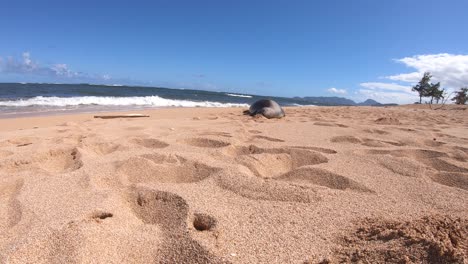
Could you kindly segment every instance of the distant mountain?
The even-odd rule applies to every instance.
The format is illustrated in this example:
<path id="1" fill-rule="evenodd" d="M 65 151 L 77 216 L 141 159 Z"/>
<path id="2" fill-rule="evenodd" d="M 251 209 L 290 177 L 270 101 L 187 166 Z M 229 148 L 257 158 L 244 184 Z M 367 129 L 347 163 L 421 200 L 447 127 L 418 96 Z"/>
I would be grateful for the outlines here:
<path id="1" fill-rule="evenodd" d="M 366 101 L 359 103 L 356 105 L 363 106 L 381 106 L 382 104 L 376 101 L 371 99 L 367 99 Z"/>
<path id="2" fill-rule="evenodd" d="M 346 98 L 340 97 L 294 97 L 295 100 L 299 100 L 302 101 L 307 104 L 321 105 L 338 106 L 378 106 L 397 105 L 395 104 L 382 104 L 376 101 L 371 99 L 367 99 L 366 101 L 359 103 L 357 103 L 352 100 Z"/>
<path id="3" fill-rule="evenodd" d="M 294 99 L 302 101 L 307 104 L 320 105 L 341 106 L 353 106 L 357 104 L 352 100 L 346 98 L 338 97 L 294 97 Z"/>

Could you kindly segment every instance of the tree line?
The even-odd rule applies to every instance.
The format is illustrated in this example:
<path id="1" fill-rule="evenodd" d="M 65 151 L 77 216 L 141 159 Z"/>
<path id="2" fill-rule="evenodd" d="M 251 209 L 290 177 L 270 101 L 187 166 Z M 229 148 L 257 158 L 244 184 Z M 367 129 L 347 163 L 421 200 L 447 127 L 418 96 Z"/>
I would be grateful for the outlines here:
<path id="1" fill-rule="evenodd" d="M 440 82 L 434 84 L 429 81 L 433 77 L 429 72 L 425 72 L 422 78 L 416 85 L 412 87 L 412 91 L 418 92 L 419 96 L 419 104 L 423 103 L 422 102 L 422 98 L 430 98 L 428 103 L 433 105 L 434 101 L 437 105 L 441 100 L 444 104 L 447 98 L 448 100 L 447 92 L 445 89 L 440 87 L 441 86 Z M 468 88 L 464 87 L 457 91 L 456 91 L 454 96 L 450 99 L 456 103 L 454 104 L 465 104 L 468 100 Z"/>

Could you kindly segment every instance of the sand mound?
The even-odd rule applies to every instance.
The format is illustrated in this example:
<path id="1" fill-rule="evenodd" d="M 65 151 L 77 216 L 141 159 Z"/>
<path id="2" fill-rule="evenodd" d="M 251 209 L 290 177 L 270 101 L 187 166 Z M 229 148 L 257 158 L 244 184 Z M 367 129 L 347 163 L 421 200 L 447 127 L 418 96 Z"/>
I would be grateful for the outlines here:
<path id="1" fill-rule="evenodd" d="M 420 219 L 407 222 L 397 222 L 385 221 L 378 219 L 366 219 L 359 227 L 356 231 L 343 239 L 343 247 L 334 253 L 335 257 L 330 260 L 334 262 L 384 263 L 466 263 L 468 260 L 468 219 L 453 218 L 449 216 L 432 215 Z"/>

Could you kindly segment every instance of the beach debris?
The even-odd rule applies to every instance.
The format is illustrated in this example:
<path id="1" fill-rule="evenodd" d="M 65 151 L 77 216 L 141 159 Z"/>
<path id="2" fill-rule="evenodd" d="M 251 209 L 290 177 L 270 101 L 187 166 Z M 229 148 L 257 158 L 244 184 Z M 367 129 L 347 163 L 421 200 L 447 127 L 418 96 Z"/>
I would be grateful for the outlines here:
<path id="1" fill-rule="evenodd" d="M 139 114 L 125 114 L 123 115 L 95 115 L 94 118 L 108 119 L 119 118 L 134 118 L 149 117 L 149 115 Z"/>
<path id="2" fill-rule="evenodd" d="M 33 143 L 23 143 L 25 144 L 21 144 L 17 145 L 17 147 L 21 147 L 30 145 Z"/>

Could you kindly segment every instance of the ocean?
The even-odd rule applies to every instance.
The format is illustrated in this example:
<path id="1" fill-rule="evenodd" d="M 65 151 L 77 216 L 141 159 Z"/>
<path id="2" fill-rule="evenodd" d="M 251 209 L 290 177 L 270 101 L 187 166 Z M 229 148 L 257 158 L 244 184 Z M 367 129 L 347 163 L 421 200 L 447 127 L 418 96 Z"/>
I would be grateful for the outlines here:
<path id="1" fill-rule="evenodd" d="M 247 107 L 252 103 L 263 98 L 273 99 L 283 106 L 294 106 L 311 105 L 311 103 L 297 98 L 291 98 L 220 92 L 198 90 L 176 89 L 149 87 L 121 86 L 92 85 L 88 84 L 66 84 L 0 83 L 0 117 L 11 117 L 29 115 L 53 114 L 71 112 L 94 112 L 128 110 L 136 110 L 148 108 L 179 107 Z"/>

